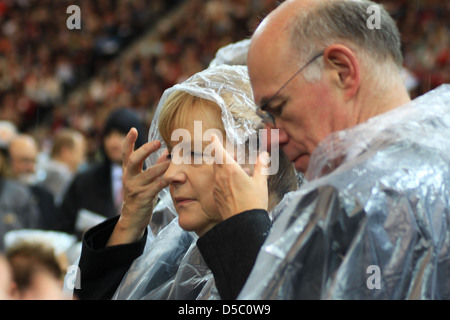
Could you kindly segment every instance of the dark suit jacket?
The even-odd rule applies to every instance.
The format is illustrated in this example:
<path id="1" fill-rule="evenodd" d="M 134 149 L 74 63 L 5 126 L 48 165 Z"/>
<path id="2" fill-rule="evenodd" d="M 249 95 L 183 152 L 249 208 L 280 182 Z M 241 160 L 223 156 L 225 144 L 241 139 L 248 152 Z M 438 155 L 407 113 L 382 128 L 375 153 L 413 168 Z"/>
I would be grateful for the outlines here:
<path id="1" fill-rule="evenodd" d="M 58 226 L 58 230 L 72 234 L 77 234 L 75 227 L 76 220 L 80 209 L 85 209 L 108 218 L 117 215 L 118 211 L 114 204 L 112 192 L 111 171 L 111 165 L 109 161 L 105 161 L 93 166 L 84 172 L 76 175 L 66 192 L 62 202 L 59 208 Z"/>
<path id="2" fill-rule="evenodd" d="M 46 230 L 51 230 L 54 228 L 54 224 L 57 217 L 57 211 L 54 200 L 53 194 L 46 188 L 42 186 L 38 185 L 33 185 L 29 187 L 36 202 L 39 209 L 39 228 Z"/>

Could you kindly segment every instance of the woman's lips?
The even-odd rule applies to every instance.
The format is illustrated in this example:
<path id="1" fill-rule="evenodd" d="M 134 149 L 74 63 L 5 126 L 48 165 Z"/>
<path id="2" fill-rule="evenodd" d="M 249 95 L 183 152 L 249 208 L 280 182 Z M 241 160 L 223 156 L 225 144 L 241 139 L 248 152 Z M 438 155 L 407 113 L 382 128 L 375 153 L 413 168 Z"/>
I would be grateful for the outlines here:
<path id="1" fill-rule="evenodd" d="M 178 197 L 180 198 L 175 198 L 175 202 L 176 202 L 178 206 L 188 205 L 190 203 L 194 201 L 195 200 L 190 198 L 186 198 Z"/>

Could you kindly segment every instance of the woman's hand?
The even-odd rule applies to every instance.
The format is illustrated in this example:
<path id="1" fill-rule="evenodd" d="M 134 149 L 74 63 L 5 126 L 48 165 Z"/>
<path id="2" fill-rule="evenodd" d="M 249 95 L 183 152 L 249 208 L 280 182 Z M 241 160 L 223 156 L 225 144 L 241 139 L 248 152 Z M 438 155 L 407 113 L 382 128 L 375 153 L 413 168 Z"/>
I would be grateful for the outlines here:
<path id="1" fill-rule="evenodd" d="M 153 201 L 160 191 L 168 185 L 163 179 L 163 175 L 171 162 L 167 158 L 167 151 L 164 152 L 153 166 L 143 170 L 143 166 L 146 158 L 161 147 L 161 143 L 157 141 L 148 142 L 135 151 L 134 148 L 138 133 L 136 129 L 132 128 L 127 135 L 123 145 L 122 154 L 123 182 L 124 200 L 121 215 L 108 241 L 107 246 L 131 243 L 135 242 L 141 239 L 152 217 Z"/>
<path id="2" fill-rule="evenodd" d="M 213 194 L 216 202 L 219 208 L 222 219 L 224 220 L 244 211 L 255 209 L 268 209 L 268 193 L 267 180 L 268 154 L 265 152 L 260 154 L 255 165 L 252 177 L 230 156 L 222 145 L 217 136 L 213 135 L 213 139 L 215 154 L 215 160 L 214 164 L 215 174 L 215 184 Z"/>

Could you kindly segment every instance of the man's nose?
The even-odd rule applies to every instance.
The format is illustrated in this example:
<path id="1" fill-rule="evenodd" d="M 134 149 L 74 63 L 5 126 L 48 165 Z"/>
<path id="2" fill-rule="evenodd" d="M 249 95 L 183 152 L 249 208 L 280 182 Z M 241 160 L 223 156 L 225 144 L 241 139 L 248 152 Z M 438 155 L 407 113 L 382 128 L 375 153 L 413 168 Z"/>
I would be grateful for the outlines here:
<path id="1" fill-rule="evenodd" d="M 264 146 L 266 147 L 269 152 L 273 149 L 277 149 L 282 145 L 287 143 L 289 139 L 286 133 L 283 129 L 275 128 L 267 125 L 263 128 L 266 130 L 265 139 L 265 141 L 263 141 Z"/>

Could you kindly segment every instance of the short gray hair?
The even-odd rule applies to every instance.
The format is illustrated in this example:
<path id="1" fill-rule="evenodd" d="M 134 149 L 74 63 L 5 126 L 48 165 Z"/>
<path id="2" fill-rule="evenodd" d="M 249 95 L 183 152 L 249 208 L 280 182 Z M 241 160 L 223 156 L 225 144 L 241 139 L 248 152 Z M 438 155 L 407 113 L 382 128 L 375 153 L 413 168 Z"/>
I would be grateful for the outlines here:
<path id="1" fill-rule="evenodd" d="M 341 43 L 349 46 L 361 58 L 368 57 L 379 63 L 393 62 L 400 69 L 404 60 L 402 59 L 400 34 L 395 22 L 382 6 L 371 1 L 363 0 L 336 0 L 334 1 L 326 1 L 296 14 L 290 23 L 291 37 L 290 42 L 295 50 L 299 52 L 303 59 L 308 59 L 333 43 Z M 370 16 L 367 9 L 372 6 L 377 6 L 380 10 L 380 28 L 368 28 L 367 22 Z M 306 79 L 309 72 L 305 72 Z"/>

